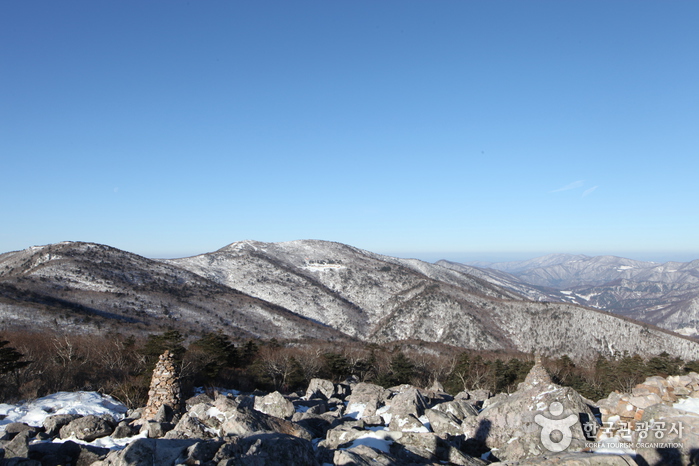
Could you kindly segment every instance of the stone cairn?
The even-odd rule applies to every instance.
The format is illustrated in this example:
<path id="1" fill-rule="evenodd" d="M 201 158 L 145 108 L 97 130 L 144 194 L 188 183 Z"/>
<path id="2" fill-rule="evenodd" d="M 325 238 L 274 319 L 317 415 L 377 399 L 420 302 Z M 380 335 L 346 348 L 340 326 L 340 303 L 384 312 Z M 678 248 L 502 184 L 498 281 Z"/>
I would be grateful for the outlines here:
<path id="1" fill-rule="evenodd" d="M 154 370 L 148 394 L 149 398 L 146 406 L 143 412 L 141 419 L 145 421 L 154 419 L 162 406 L 168 406 L 175 414 L 180 413 L 182 407 L 181 398 L 181 388 L 179 378 L 179 373 L 174 355 L 171 351 L 167 350 L 159 357 L 159 360 Z"/>
<path id="2" fill-rule="evenodd" d="M 526 389 L 538 386 L 547 386 L 553 384 L 552 380 L 542 363 L 542 359 L 540 354 L 536 353 L 535 356 L 535 363 L 523 382 L 519 384 L 518 389 Z"/>

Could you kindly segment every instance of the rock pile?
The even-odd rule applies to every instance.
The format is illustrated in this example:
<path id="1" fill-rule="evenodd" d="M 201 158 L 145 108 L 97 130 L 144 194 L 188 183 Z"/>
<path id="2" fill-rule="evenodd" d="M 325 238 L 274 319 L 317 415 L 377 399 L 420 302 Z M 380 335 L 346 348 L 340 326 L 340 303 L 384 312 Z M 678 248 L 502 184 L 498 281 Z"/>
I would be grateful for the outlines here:
<path id="1" fill-rule="evenodd" d="M 155 419 L 158 412 L 166 407 L 174 414 L 178 414 L 181 410 L 181 390 L 178 367 L 174 355 L 171 351 L 166 350 L 159 358 L 153 373 L 148 394 L 148 401 L 142 415 L 142 420 L 147 421 Z"/>
<path id="2" fill-rule="evenodd" d="M 689 398 L 699 398 L 699 374 L 692 372 L 687 375 L 664 378 L 656 376 L 647 378 L 644 382 L 635 386 L 630 393 L 612 392 L 608 397 L 597 402 L 603 427 L 598 434 L 599 439 L 613 437 L 621 427 L 622 435 L 631 436 L 627 430 L 636 431 L 636 424 L 642 423 L 645 410 L 652 406 L 660 404 L 671 405 L 680 399 Z"/>
<path id="3" fill-rule="evenodd" d="M 180 405 L 178 389 L 159 393 L 158 388 L 177 386 L 171 354 L 164 354 L 157 366 L 148 410 L 134 411 L 119 422 L 107 416 L 56 415 L 47 417 L 42 428 L 18 423 L 7 425 L 1 441 L 4 464 L 50 465 L 67 464 L 104 466 L 179 465 L 221 466 L 236 465 L 428 465 L 447 464 L 481 466 L 497 460 L 512 466 L 671 464 L 693 464 L 693 452 L 699 451 L 699 415 L 680 410 L 677 398 L 691 399 L 699 390 L 699 375 L 648 379 L 629 394 L 614 393 L 595 406 L 572 389 L 554 384 L 539 361 L 518 389 L 512 394 L 460 393 L 453 398 L 436 385 L 426 390 L 406 384 L 386 389 L 370 383 L 340 383 L 314 378 L 304 396 L 273 393 L 264 396 L 242 395 L 197 396 L 186 401 L 186 411 L 168 420 L 163 418 L 164 407 L 176 408 Z M 604 422 L 636 421 L 627 438 L 637 443 L 643 440 L 639 426 L 663 422 L 669 430 L 663 441 L 675 442 L 680 447 L 666 450 L 641 446 L 636 450 L 637 456 L 626 454 L 597 455 L 586 451 L 606 425 L 600 425 L 592 412 L 598 409 Z M 108 436 L 115 438 L 132 437 L 124 449 L 112 451 L 71 441 L 90 441 Z M 63 444 L 42 442 L 59 437 L 67 441 Z M 614 429 L 608 435 L 620 435 Z"/>
<path id="4" fill-rule="evenodd" d="M 690 411 L 699 409 L 699 402 L 691 402 L 699 397 L 699 374 L 692 372 L 687 375 L 666 377 L 649 377 L 642 383 L 635 386 L 630 393 L 613 392 L 606 398 L 598 401 L 601 423 L 596 435 L 598 441 L 608 441 L 625 442 L 632 445 L 641 445 L 635 450 L 650 464 L 695 464 L 699 443 L 699 414 Z M 662 443 L 662 448 L 655 447 Z"/>

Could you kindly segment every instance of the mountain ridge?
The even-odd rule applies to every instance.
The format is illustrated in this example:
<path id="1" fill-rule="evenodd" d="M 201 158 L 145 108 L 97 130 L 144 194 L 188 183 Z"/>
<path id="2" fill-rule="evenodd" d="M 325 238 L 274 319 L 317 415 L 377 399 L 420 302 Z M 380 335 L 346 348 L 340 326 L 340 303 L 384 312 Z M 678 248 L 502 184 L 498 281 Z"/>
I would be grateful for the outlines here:
<path id="1" fill-rule="evenodd" d="M 671 261 L 663 263 L 638 261 L 617 256 L 562 255 L 545 256 L 524 261 L 492 263 L 485 267 L 442 261 L 436 262 L 448 267 L 480 274 L 487 280 L 541 301 L 569 302 L 606 310 L 688 335 L 699 335 L 699 260 L 684 262 Z"/>
<path id="2" fill-rule="evenodd" d="M 129 329 L 146 333 L 176 325 L 194 332 L 221 331 L 240 338 L 280 338 L 357 339 L 382 343 L 412 339 L 476 349 L 534 351 L 546 354 L 567 354 L 575 359 L 630 353 L 649 355 L 664 351 L 687 360 L 699 359 L 698 343 L 655 327 L 601 311 L 568 303 L 543 303 L 528 299 L 503 286 L 452 268 L 415 260 L 385 256 L 340 243 L 317 240 L 300 240 L 282 243 L 266 243 L 247 240 L 230 244 L 213 252 L 187 258 L 154 260 L 96 243 L 61 243 L 0 255 L 0 314 L 2 326 L 27 323 L 21 316 L 30 316 L 32 323 L 60 327 L 72 331 L 114 331 Z"/>

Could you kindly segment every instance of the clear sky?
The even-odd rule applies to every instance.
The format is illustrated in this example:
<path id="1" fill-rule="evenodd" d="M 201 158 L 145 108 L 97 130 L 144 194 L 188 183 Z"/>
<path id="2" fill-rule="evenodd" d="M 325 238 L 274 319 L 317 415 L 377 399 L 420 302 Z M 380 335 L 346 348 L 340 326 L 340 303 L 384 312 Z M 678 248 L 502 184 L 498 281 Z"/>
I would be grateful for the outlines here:
<path id="1" fill-rule="evenodd" d="M 639 259 L 699 259 L 699 1 L 590 0 L 512 1 L 172 1 L 0 1 L 0 252 L 67 240 L 99 242 L 151 257 L 176 257 L 212 251 L 237 240 L 284 241 L 310 238 L 337 241 L 377 252 L 428 259 L 520 259 L 553 252 L 619 255 Z"/>

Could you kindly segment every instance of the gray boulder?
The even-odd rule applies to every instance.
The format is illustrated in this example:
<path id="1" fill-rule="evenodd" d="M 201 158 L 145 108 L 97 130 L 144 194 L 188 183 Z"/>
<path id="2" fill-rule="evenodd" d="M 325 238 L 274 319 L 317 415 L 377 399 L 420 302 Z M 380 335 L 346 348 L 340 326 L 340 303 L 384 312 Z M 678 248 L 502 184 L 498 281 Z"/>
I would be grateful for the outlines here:
<path id="1" fill-rule="evenodd" d="M 332 381 L 327 380 L 323 379 L 315 378 L 310 381 L 304 398 L 308 399 L 321 398 L 327 400 L 333 397 L 335 393 L 335 386 Z"/>
<path id="2" fill-rule="evenodd" d="M 138 439 L 126 446 L 123 450 L 113 451 L 103 460 L 93 463 L 93 466 L 168 466 L 179 464 L 178 458 L 185 457 L 187 448 L 197 442 L 196 440 L 152 439 Z"/>
<path id="3" fill-rule="evenodd" d="M 125 438 L 133 436 L 139 434 L 139 427 L 135 426 L 128 420 L 124 420 L 119 422 L 112 433 L 111 436 L 116 439 Z"/>
<path id="4" fill-rule="evenodd" d="M 274 392 L 262 397 L 255 397 L 254 405 L 254 409 L 263 413 L 283 419 L 289 419 L 294 415 L 295 409 L 293 403 L 285 398 L 277 391 Z"/>
<path id="5" fill-rule="evenodd" d="M 3 445 L 4 451 L 4 459 L 15 458 L 27 458 L 29 455 L 29 443 L 33 436 L 32 432 L 29 430 L 24 430 L 15 434 L 13 439 Z"/>
<path id="6" fill-rule="evenodd" d="M 446 434 L 454 436 L 463 434 L 463 430 L 461 426 L 461 421 L 452 414 L 439 411 L 435 409 L 428 409 L 424 412 L 429 421 L 432 431 L 438 434 Z"/>
<path id="7" fill-rule="evenodd" d="M 87 415 L 74 420 L 60 428 L 60 438 L 65 439 L 73 437 L 79 440 L 90 442 L 98 438 L 110 435 L 114 429 L 114 424 L 112 420 L 106 416 Z"/>
<path id="8" fill-rule="evenodd" d="M 110 451 L 109 449 L 97 447 L 90 445 L 79 444 L 72 441 L 67 441 L 62 443 L 41 442 L 29 444 L 29 457 L 40 461 L 43 466 L 64 465 L 74 465 L 79 466 L 88 465 L 105 458 Z"/>
<path id="9" fill-rule="evenodd" d="M 357 384 L 352 387 L 352 391 L 350 395 L 347 399 L 348 404 L 344 415 L 360 418 L 366 416 L 372 416 L 376 414 L 376 410 L 386 402 L 390 396 L 391 392 L 377 385 L 362 382 Z"/>
<path id="10" fill-rule="evenodd" d="M 224 435 L 229 434 L 244 435 L 259 431 L 279 433 L 302 438 L 307 440 L 311 440 L 312 436 L 309 431 L 298 424 L 253 410 L 245 409 L 238 409 L 235 411 L 227 413 L 222 423 L 221 428 Z"/>
<path id="11" fill-rule="evenodd" d="M 334 452 L 333 463 L 336 466 L 392 466 L 400 464 L 399 460 L 388 452 L 378 450 L 362 444 L 345 450 L 337 450 Z"/>
<path id="12" fill-rule="evenodd" d="M 509 399 L 509 395 L 506 393 L 500 393 L 482 402 L 481 409 L 484 410 L 494 406 L 500 403 Z"/>
<path id="13" fill-rule="evenodd" d="M 307 400 L 302 399 L 293 401 L 294 410 L 298 411 L 293 414 L 292 418 L 297 415 L 306 413 L 319 415 L 325 413 L 328 409 L 327 405 L 326 400 L 316 398 Z"/>
<path id="14" fill-rule="evenodd" d="M 152 420 L 154 421 L 147 421 L 141 426 L 140 433 L 146 433 L 148 438 L 160 438 L 164 437 L 166 433 L 173 429 L 174 426 L 171 424 L 163 422 L 159 422 Z"/>
<path id="15" fill-rule="evenodd" d="M 430 432 L 414 414 L 396 414 L 391 417 L 389 425 L 389 430 L 399 432 Z"/>
<path id="16" fill-rule="evenodd" d="M 478 411 L 467 401 L 461 399 L 442 403 L 441 403 L 433 407 L 433 409 L 453 416 L 460 422 L 469 417 L 474 417 L 478 416 Z"/>
<path id="17" fill-rule="evenodd" d="M 185 401 L 185 411 L 190 409 L 197 404 L 206 403 L 212 404 L 214 402 L 214 398 L 205 393 L 200 393 L 190 398 Z"/>
<path id="18" fill-rule="evenodd" d="M 461 452 L 451 444 L 434 433 L 421 433 L 407 432 L 399 433 L 392 433 L 392 438 L 394 442 L 390 449 L 391 453 L 400 459 L 399 465 L 411 462 L 415 463 L 426 460 L 434 463 L 438 463 L 449 462 L 447 463 L 468 466 L 483 466 L 486 464 L 483 460 L 473 458 Z"/>
<path id="19" fill-rule="evenodd" d="M 43 426 L 45 430 L 46 434 L 52 437 L 58 435 L 62 427 L 77 419 L 82 416 L 75 414 L 58 414 L 46 417 L 43 422 Z"/>
<path id="20" fill-rule="evenodd" d="M 663 404 L 656 404 L 646 409 L 643 413 L 641 422 L 664 427 L 656 431 L 649 429 L 645 429 L 645 438 L 641 438 L 642 430 L 637 428 L 633 433 L 633 440 L 637 445 L 636 452 L 646 463 L 654 465 L 661 464 L 694 465 L 699 461 L 699 414 L 685 411 Z M 664 443 L 665 447 L 657 448 L 652 443 Z M 656 435 L 662 435 L 659 439 Z"/>
<path id="21" fill-rule="evenodd" d="M 212 460 L 225 442 L 220 440 L 208 440 L 198 442 L 188 447 L 186 451 L 186 457 L 183 462 L 185 465 L 199 465 L 204 464 Z"/>
<path id="22" fill-rule="evenodd" d="M 209 414 L 212 405 L 205 403 L 201 403 L 193 406 L 190 410 L 183 414 L 179 422 L 175 425 L 174 429 L 166 433 L 165 438 L 172 439 L 205 439 L 210 438 L 216 435 L 220 432 L 221 423 L 219 419 Z"/>
<path id="23" fill-rule="evenodd" d="M 370 431 L 363 430 L 362 428 L 356 429 L 342 424 L 341 426 L 328 430 L 326 434 L 326 438 L 319 443 L 318 446 L 331 450 L 336 450 L 342 445 L 348 444 L 359 438 L 366 436 Z"/>
<path id="24" fill-rule="evenodd" d="M 592 412 L 583 399 L 574 389 L 553 384 L 543 368 L 537 364 L 519 387 L 518 391 L 485 408 L 477 417 L 467 418 L 462 424 L 466 437 L 482 443 L 484 447 L 491 449 L 493 454 L 501 460 L 513 461 L 549 453 L 582 451 L 587 440 L 581 423 L 588 422 L 596 422 Z"/>
<path id="25" fill-rule="evenodd" d="M 162 404 L 158 410 L 152 420 L 162 424 L 173 423 L 179 420 L 178 415 L 173 409 L 172 407 L 166 404 Z"/>
<path id="26" fill-rule="evenodd" d="M 225 444 L 217 453 L 213 460 L 219 466 L 319 466 L 311 442 L 294 436 L 278 433 L 255 433 L 250 435 L 243 436 L 235 439 L 235 448 L 226 448 Z"/>
<path id="27" fill-rule="evenodd" d="M 416 417 L 422 416 L 428 405 L 428 402 L 421 392 L 415 387 L 408 385 L 405 385 L 398 387 L 398 392 L 390 401 L 390 406 L 388 413 L 394 416 L 404 416 L 411 414 Z"/>
<path id="28" fill-rule="evenodd" d="M 215 436 L 224 436 L 228 434 L 245 435 L 260 431 L 282 433 L 310 440 L 312 437 L 310 432 L 298 424 L 252 409 L 240 407 L 235 401 L 225 397 L 219 396 L 213 405 L 203 403 L 195 406 L 184 414 L 173 430 L 167 433 L 166 438 L 209 438 Z"/>

